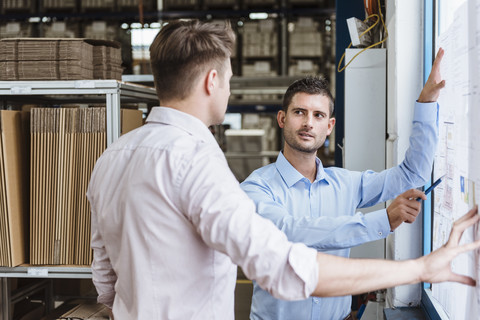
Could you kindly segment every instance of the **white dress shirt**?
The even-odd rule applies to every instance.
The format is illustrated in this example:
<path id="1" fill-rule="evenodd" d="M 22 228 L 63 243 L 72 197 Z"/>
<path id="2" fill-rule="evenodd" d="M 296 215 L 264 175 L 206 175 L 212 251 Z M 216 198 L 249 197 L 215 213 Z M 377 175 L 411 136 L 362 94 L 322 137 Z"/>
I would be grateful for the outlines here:
<path id="1" fill-rule="evenodd" d="M 316 262 L 316 251 L 301 244 L 292 244 L 274 224 L 255 213 L 255 205 L 245 194 L 229 169 L 223 153 L 207 127 L 195 117 L 171 108 L 158 107 L 152 109 L 145 125 L 123 136 L 106 150 L 96 163 L 87 193 L 92 208 L 92 247 L 95 255 L 92 267 L 93 281 L 99 294 L 98 301 L 112 307 L 115 319 L 234 319 L 234 291 L 236 279 L 236 265 L 241 266 L 245 274 L 274 296 L 283 299 L 306 299 L 317 286 L 318 272 Z"/>

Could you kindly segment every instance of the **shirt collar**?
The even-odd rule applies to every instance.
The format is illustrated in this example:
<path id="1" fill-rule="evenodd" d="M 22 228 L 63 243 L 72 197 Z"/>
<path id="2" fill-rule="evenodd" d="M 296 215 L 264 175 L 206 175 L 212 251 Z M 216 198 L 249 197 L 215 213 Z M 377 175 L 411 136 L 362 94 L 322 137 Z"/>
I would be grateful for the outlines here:
<path id="1" fill-rule="evenodd" d="M 278 155 L 276 162 L 276 167 L 282 177 L 286 183 L 289 188 L 299 181 L 306 178 L 295 169 L 285 157 L 282 151 Z M 317 172 L 315 182 L 322 180 L 326 178 L 326 175 L 322 163 L 318 157 L 316 159 Z"/>
<path id="2" fill-rule="evenodd" d="M 215 138 L 208 128 L 202 121 L 195 117 L 191 115 L 173 108 L 167 107 L 153 107 L 146 120 L 146 123 L 160 123 L 174 126 L 200 139 L 205 142 L 216 142 Z"/>

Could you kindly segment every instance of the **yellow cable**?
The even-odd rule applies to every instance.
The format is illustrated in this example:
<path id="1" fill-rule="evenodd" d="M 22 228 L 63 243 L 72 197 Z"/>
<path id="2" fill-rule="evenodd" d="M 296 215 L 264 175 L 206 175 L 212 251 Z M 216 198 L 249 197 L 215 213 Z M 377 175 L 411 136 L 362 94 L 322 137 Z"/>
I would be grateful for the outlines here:
<path id="1" fill-rule="evenodd" d="M 375 44 L 370 46 L 364 49 L 355 55 L 344 67 L 340 69 L 341 63 L 342 63 L 344 58 L 345 58 L 345 54 L 344 52 L 339 62 L 339 64 L 337 70 L 338 72 L 342 72 L 359 54 L 363 52 L 369 48 L 373 46 L 378 45 L 378 43 Z M 364 23 L 368 22 L 369 19 L 373 17 L 377 17 L 377 21 L 370 27 L 363 32 L 359 37 L 360 38 L 364 35 L 369 31 L 375 27 L 379 22 L 379 17 L 377 14 L 373 14 L 369 16 L 363 21 Z M 350 43 L 347 48 L 347 49 L 351 47 L 352 43 Z"/>
<path id="2" fill-rule="evenodd" d="M 388 36 L 388 31 L 384 22 L 383 16 L 381 12 L 380 1 L 381 0 L 378 0 L 379 15 L 375 14 L 373 14 L 367 17 L 363 22 L 367 22 L 370 18 L 377 16 L 377 21 L 370 27 L 361 34 L 360 37 L 367 33 L 369 31 L 378 24 L 378 16 L 380 16 L 380 19 L 382 23 L 382 25 L 385 31 L 385 38 L 382 40 L 365 48 L 359 52 L 342 68 L 340 68 L 341 64 L 343 61 L 345 57 L 345 53 L 344 52 L 339 62 L 337 69 L 338 72 L 342 72 L 356 57 L 365 51 L 371 48 L 381 44 L 385 42 L 387 40 Z M 351 47 L 352 43 L 350 43 L 347 48 L 347 49 Z"/>

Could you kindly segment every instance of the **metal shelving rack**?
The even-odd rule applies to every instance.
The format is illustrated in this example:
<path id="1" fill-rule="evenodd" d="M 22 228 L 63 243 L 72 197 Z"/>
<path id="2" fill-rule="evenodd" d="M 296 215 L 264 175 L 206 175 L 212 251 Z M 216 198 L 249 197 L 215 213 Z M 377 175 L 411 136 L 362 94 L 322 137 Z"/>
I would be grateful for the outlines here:
<path id="1" fill-rule="evenodd" d="M 155 105 L 159 102 L 154 88 L 136 84 L 127 83 L 115 80 L 70 80 L 68 81 L 0 81 L 0 105 L 4 108 L 15 104 L 30 103 L 34 102 L 43 105 L 53 105 L 69 103 L 106 103 L 106 111 L 107 147 L 120 137 L 120 107 L 122 103 Z M 10 285 L 9 278 L 42 278 L 52 279 L 56 278 L 87 279 L 91 278 L 91 269 L 87 266 L 31 266 L 26 265 L 15 267 L 0 267 L 0 319 L 6 320 L 11 319 L 11 304 L 25 295 L 45 289 L 46 295 L 46 309 L 50 311 L 53 307 L 52 301 L 48 298 L 48 294 L 51 290 L 51 285 L 43 283 L 42 285 L 36 284 L 27 288 L 21 288 L 14 292 L 10 292 Z"/>
<path id="2" fill-rule="evenodd" d="M 227 112 L 236 113 L 276 112 L 281 109 L 283 97 L 286 90 L 291 83 L 302 76 L 288 76 L 266 77 L 243 77 L 233 76 L 230 81 L 230 87 L 231 95 L 228 104 Z M 143 84 L 153 86 L 153 74 L 146 75 L 123 75 L 121 80 L 128 82 Z M 252 99 L 244 99 L 242 95 L 265 95 L 263 94 L 276 95 L 277 99 L 262 99 L 258 100 Z"/>
<path id="3" fill-rule="evenodd" d="M 121 102 L 130 103 L 147 103 L 154 104 L 158 101 L 155 90 L 150 87 L 113 80 L 70 80 L 68 81 L 0 81 L 0 101 L 4 106 L 9 102 L 32 102 L 32 98 L 37 98 L 36 102 L 44 104 L 67 103 L 106 103 L 107 135 L 107 147 L 120 136 L 120 106 Z"/>

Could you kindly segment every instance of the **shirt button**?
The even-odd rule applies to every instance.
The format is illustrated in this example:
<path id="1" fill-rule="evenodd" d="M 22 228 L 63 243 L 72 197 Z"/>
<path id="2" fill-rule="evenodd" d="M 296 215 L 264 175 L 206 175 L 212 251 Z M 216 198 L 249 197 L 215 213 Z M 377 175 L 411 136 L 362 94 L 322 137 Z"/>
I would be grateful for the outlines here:
<path id="1" fill-rule="evenodd" d="M 319 303 L 319 299 L 318 298 L 314 298 L 313 300 L 315 304 L 318 304 Z"/>
<path id="2" fill-rule="evenodd" d="M 383 234 L 380 230 L 378 233 L 381 237 Z"/>

